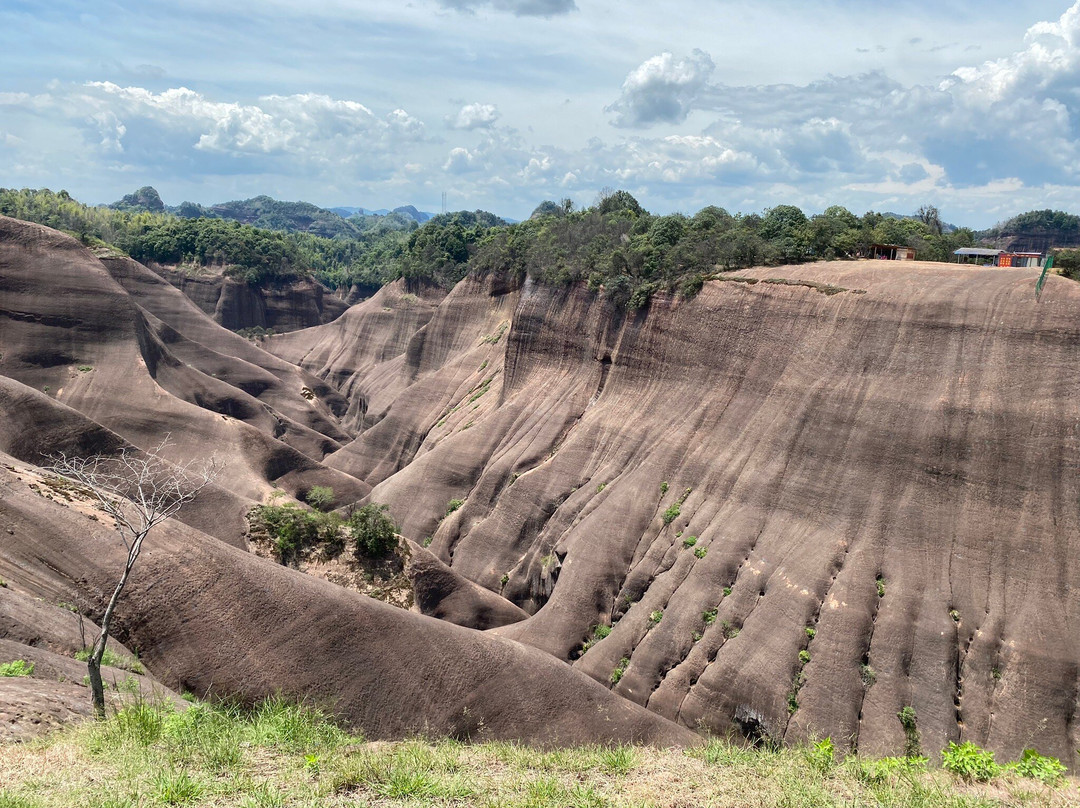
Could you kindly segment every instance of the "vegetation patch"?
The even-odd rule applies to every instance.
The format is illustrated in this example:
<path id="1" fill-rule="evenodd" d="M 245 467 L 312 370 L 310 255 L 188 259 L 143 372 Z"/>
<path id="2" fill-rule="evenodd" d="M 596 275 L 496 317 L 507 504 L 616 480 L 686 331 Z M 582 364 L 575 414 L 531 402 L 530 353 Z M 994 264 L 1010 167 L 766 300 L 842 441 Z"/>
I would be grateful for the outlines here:
<path id="1" fill-rule="evenodd" d="M 101 664 L 103 665 L 126 670 L 142 676 L 145 672 L 145 668 L 138 659 L 134 658 L 114 652 L 111 648 L 106 648 L 103 653 Z M 90 659 L 92 648 L 85 648 L 75 653 L 75 660 L 84 662 Z"/>
<path id="2" fill-rule="evenodd" d="M 364 738 L 340 730 L 320 710 L 273 699 L 249 709 L 229 704 L 192 703 L 184 712 L 170 706 L 135 702 L 102 721 L 71 726 L 35 744 L 7 746 L 0 758 L 0 805 L 4 808 L 67 808 L 74 805 L 120 808 L 155 805 L 332 808 L 363 805 L 388 807 L 481 806 L 488 808 L 676 808 L 688 806 L 753 806 L 761 808 L 836 808 L 865 805 L 880 808 L 990 808 L 994 806 L 1061 808 L 1078 803 L 1076 783 L 1059 777 L 1035 790 L 1019 762 L 1003 769 L 988 786 L 928 766 L 927 758 L 839 759 L 831 739 L 821 739 L 805 747 L 785 749 L 752 748 L 715 738 L 692 750 L 663 750 L 623 745 L 541 749 L 505 742 L 466 744 L 451 740 L 366 743 Z M 1029 765 L 1038 759 L 1025 753 Z"/>
<path id="3" fill-rule="evenodd" d="M 0 663 L 0 677 L 12 678 L 19 677 L 28 677 L 32 675 L 35 667 L 34 663 L 19 659 L 4 663 Z"/>

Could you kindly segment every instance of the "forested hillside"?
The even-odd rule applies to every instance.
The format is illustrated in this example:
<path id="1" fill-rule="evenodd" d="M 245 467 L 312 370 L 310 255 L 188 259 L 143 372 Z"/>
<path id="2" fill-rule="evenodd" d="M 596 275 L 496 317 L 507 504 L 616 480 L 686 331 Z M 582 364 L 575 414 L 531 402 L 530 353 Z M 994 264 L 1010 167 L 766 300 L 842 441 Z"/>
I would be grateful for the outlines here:
<path id="1" fill-rule="evenodd" d="M 571 201 L 541 203 L 527 221 L 510 225 L 492 213 L 460 211 L 434 217 L 418 228 L 407 215 L 341 217 L 310 204 L 278 202 L 266 196 L 208 207 L 185 203 L 170 213 L 153 188 L 143 188 L 108 208 L 84 206 L 62 191 L 0 190 L 0 213 L 65 230 L 89 245 L 114 248 L 144 262 L 200 267 L 218 265 L 229 275 L 255 285 L 272 284 L 310 276 L 333 289 L 358 288 L 368 293 L 397 278 L 452 287 L 471 269 L 511 273 L 556 286 L 582 280 L 622 308 L 640 308 L 660 289 L 692 296 L 710 274 L 761 265 L 770 266 L 859 257 L 874 243 L 912 246 L 921 260 L 948 261 L 956 248 L 977 243 L 971 229 L 944 227 L 935 208 L 925 207 L 910 219 L 871 211 L 859 216 L 839 205 L 809 217 L 796 206 L 780 205 L 757 214 L 733 213 L 712 205 L 693 214 L 653 215 L 625 190 L 606 193 L 591 207 L 576 209 Z M 1041 210 L 1023 214 L 981 235 L 994 241 L 1040 238 L 1059 247 L 1080 239 L 1080 217 Z"/>
<path id="2" fill-rule="evenodd" d="M 1044 252 L 1053 248 L 1080 247 L 1080 217 L 1065 212 L 1046 209 L 1020 214 L 996 225 L 988 230 L 978 234 L 981 240 L 1003 249 L 1022 251 L 1035 251 Z"/>

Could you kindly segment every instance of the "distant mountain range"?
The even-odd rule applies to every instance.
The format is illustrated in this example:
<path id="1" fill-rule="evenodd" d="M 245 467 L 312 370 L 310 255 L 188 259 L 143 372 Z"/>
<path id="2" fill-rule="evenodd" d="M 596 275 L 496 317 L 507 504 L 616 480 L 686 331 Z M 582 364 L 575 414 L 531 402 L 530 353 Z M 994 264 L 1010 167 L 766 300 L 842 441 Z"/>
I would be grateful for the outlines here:
<path id="1" fill-rule="evenodd" d="M 373 230 L 411 230 L 433 218 L 434 214 L 418 210 L 414 205 L 406 205 L 391 210 L 385 209 L 371 210 L 360 207 L 338 207 L 327 209 L 308 203 L 279 201 L 265 195 L 206 206 L 186 201 L 176 206 L 166 206 L 155 188 L 146 186 L 107 206 L 113 209 L 130 211 L 167 212 L 183 218 L 216 218 L 232 220 L 262 228 L 292 232 L 306 232 L 325 237 L 358 237 Z"/>

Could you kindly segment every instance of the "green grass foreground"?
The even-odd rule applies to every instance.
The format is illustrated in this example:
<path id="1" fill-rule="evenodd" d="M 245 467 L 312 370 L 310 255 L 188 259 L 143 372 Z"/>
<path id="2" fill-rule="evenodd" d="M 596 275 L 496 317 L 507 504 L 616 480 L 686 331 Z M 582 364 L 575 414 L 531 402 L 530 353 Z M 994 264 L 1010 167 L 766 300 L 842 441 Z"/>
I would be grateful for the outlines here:
<path id="1" fill-rule="evenodd" d="M 1053 786 L 1009 772 L 985 784 L 967 784 L 949 773 L 891 759 L 872 761 L 853 757 L 841 762 L 833 758 L 830 745 L 775 751 L 749 749 L 716 740 L 699 749 L 684 751 L 622 746 L 541 751 L 507 743 L 466 744 L 452 741 L 366 742 L 341 731 L 320 711 L 273 699 L 252 711 L 197 703 L 185 711 L 146 704 L 129 705 L 105 721 L 73 726 L 35 743 L 0 747 L 0 808 L 120 808 L 167 805 L 273 808 L 280 806 L 476 806 L 531 808 L 675 806 L 903 806 L 913 808 L 987 806 L 1063 806 L 1080 804 L 1076 780 L 1063 779 Z"/>

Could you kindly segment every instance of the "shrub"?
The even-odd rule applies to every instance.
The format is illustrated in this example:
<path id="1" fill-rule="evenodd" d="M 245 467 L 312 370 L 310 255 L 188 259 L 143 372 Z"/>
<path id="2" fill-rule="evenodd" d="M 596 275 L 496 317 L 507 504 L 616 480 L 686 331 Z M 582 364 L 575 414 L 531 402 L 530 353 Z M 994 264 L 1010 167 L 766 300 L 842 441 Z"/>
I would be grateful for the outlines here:
<path id="1" fill-rule="evenodd" d="M 375 558 L 385 556 L 398 545 L 397 527 L 389 515 L 387 505 L 373 503 L 364 506 L 353 513 L 348 520 L 348 527 L 357 558 Z"/>
<path id="2" fill-rule="evenodd" d="M 718 609 L 711 609 L 706 611 L 702 613 L 702 618 L 706 625 L 712 625 L 716 621 Z"/>
<path id="3" fill-rule="evenodd" d="M 1024 749 L 1020 760 L 1010 766 L 1017 772 L 1024 777 L 1035 779 L 1047 785 L 1055 785 L 1065 774 L 1066 768 L 1058 759 L 1050 756 L 1043 756 L 1034 749 Z"/>
<path id="4" fill-rule="evenodd" d="M 816 635 L 816 629 L 812 627 L 806 627 L 805 630 L 806 635 L 809 640 L 813 640 Z"/>
<path id="5" fill-rule="evenodd" d="M 18 659 L 7 663 L 0 663 L 0 677 L 27 677 L 32 675 L 35 667 L 34 663 L 29 663 L 24 660 Z"/>
<path id="6" fill-rule="evenodd" d="M 809 663 L 811 659 L 810 653 L 806 650 L 801 650 L 799 653 L 799 660 L 802 665 L 805 665 Z"/>
<path id="7" fill-rule="evenodd" d="M 906 757 L 912 758 L 921 756 L 921 741 L 920 734 L 917 727 L 917 718 L 915 710 L 912 706 L 905 706 L 898 712 L 897 716 L 904 730 L 905 736 L 905 744 L 904 753 Z"/>
<path id="8" fill-rule="evenodd" d="M 275 555 L 280 564 L 289 564 L 298 560 L 305 550 L 321 543 L 326 544 L 331 555 L 339 554 L 342 548 L 340 534 L 342 520 L 337 514 L 323 513 L 302 508 L 290 503 L 282 505 L 270 505 L 256 506 L 249 514 L 249 523 L 253 529 L 264 529 L 272 543 Z"/>
<path id="9" fill-rule="evenodd" d="M 614 685 L 618 684 L 625 672 L 630 662 L 629 658 L 623 657 L 613 671 L 610 677 L 611 684 Z"/>
<path id="10" fill-rule="evenodd" d="M 444 516 L 448 516 L 463 506 L 465 500 L 461 499 L 451 499 L 448 503 Z"/>
<path id="11" fill-rule="evenodd" d="M 728 586 L 723 588 L 723 594 L 725 597 L 730 596 L 732 592 L 732 586 Z"/>
<path id="12" fill-rule="evenodd" d="M 694 549 L 694 555 L 699 559 L 703 558 L 707 555 L 708 547 L 700 546 Z"/>
<path id="13" fill-rule="evenodd" d="M 600 624 L 593 627 L 591 634 L 582 647 L 581 654 L 583 655 L 596 643 L 610 635 L 612 628 L 609 626 Z"/>
<path id="14" fill-rule="evenodd" d="M 878 598 L 883 598 L 885 594 L 886 588 L 886 583 L 883 577 L 879 575 L 876 579 L 876 589 Z"/>
<path id="15" fill-rule="evenodd" d="M 945 770 L 958 776 L 966 782 L 987 782 L 1002 773 L 1002 767 L 994 761 L 994 753 L 983 749 L 968 740 L 959 745 L 950 742 L 947 749 L 942 752 L 942 766 Z"/>
<path id="16" fill-rule="evenodd" d="M 659 623 L 663 617 L 663 610 L 655 610 L 650 613 L 649 620 L 650 624 L 654 625 Z"/>
<path id="17" fill-rule="evenodd" d="M 689 548 L 694 546 L 697 542 L 697 536 L 689 536 L 684 538 L 682 543 L 684 548 Z"/>
<path id="18" fill-rule="evenodd" d="M 675 502 L 666 509 L 663 515 L 663 524 L 668 525 L 678 517 L 681 511 L 681 503 Z"/>
<path id="19" fill-rule="evenodd" d="M 306 502 L 314 508 L 320 511 L 327 511 L 331 509 L 335 500 L 335 494 L 332 487 L 324 486 L 312 486 L 305 498 Z"/>
<path id="20" fill-rule="evenodd" d="M 821 773 L 825 774 L 832 770 L 835 765 L 835 748 L 830 736 L 819 741 L 811 745 L 806 751 L 807 760 L 811 767 Z"/>

